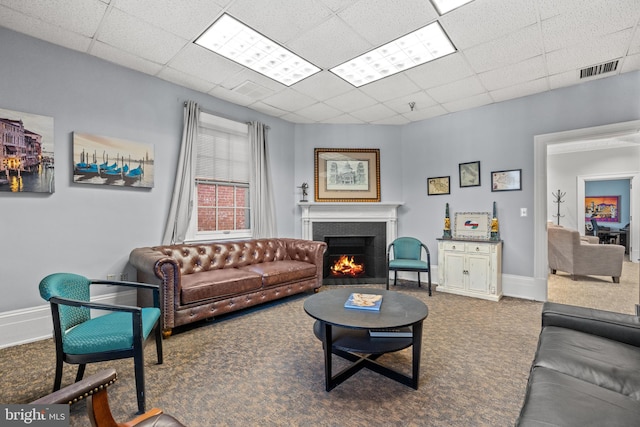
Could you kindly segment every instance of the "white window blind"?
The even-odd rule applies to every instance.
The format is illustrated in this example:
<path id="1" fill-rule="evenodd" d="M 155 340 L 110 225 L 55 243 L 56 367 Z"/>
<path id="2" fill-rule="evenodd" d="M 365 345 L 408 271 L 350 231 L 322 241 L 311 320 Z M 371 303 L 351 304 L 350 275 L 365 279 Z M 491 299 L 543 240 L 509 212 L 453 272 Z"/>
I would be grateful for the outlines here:
<path id="1" fill-rule="evenodd" d="M 198 140 L 196 167 L 196 178 L 202 180 L 210 180 L 224 182 L 248 183 L 250 178 L 249 172 L 250 162 L 250 152 L 248 136 L 248 127 L 245 123 L 241 123 L 229 120 L 206 113 L 200 113 L 200 132 Z"/>

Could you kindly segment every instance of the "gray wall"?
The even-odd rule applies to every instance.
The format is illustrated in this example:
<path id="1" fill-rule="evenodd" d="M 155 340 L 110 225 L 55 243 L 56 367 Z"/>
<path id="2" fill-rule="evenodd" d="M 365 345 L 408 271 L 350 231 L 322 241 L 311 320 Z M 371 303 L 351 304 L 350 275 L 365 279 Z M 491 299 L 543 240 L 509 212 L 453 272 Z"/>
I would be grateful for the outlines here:
<path id="1" fill-rule="evenodd" d="M 135 247 L 160 244 L 173 186 L 182 130 L 183 104 L 188 98 L 199 102 L 203 109 L 239 121 L 259 120 L 269 125 L 270 158 L 274 164 L 288 167 L 273 167 L 278 225 L 280 235 L 293 237 L 294 233 L 290 210 L 295 201 L 290 184 L 294 179 L 293 162 L 294 150 L 293 146 L 294 126 L 290 123 L 255 112 L 86 55 L 0 28 L 0 108 L 54 117 L 55 139 L 55 194 L 0 192 L 2 255 L 0 266 L 0 313 L 44 304 L 36 290 L 40 279 L 50 273 L 62 271 L 77 272 L 89 277 L 104 278 L 111 273 L 119 273 L 127 269 L 128 253 Z M 72 183 L 72 135 L 76 131 L 155 144 L 155 187 L 149 190 Z"/>
<path id="2" fill-rule="evenodd" d="M 503 273 L 528 277 L 534 276 L 533 257 L 534 139 L 536 135 L 634 120 L 640 118 L 640 73 L 634 72 L 482 107 L 403 126 L 402 145 L 402 166 L 404 198 L 407 208 L 399 220 L 401 235 L 412 231 L 428 242 L 433 254 L 436 248 L 434 238 L 441 236 L 445 202 L 450 202 L 451 213 L 465 211 L 491 211 L 492 202 L 496 200 L 501 236 L 504 241 Z M 490 192 L 490 172 L 506 169 L 522 169 L 522 191 Z M 458 163 L 481 160 L 481 187 L 459 188 Z M 451 175 L 451 196 L 426 196 L 426 177 Z M 520 208 L 527 208 L 529 216 L 520 217 Z"/>
<path id="3" fill-rule="evenodd" d="M 125 270 L 130 249 L 160 242 L 171 195 L 182 127 L 182 107 L 185 100 L 194 99 L 206 110 L 238 121 L 259 120 L 269 125 L 270 158 L 275 186 L 278 233 L 282 236 L 300 236 L 299 186 L 304 180 L 313 186 L 313 147 L 381 148 L 381 190 L 383 202 L 405 202 L 400 210 L 399 235 L 415 235 L 429 244 L 433 259 L 437 259 L 435 239 L 441 235 L 445 202 L 451 203 L 451 211 L 491 211 L 492 202 L 497 201 L 502 235 L 505 242 L 504 273 L 525 276 L 533 276 L 533 136 L 538 134 L 638 119 L 640 115 L 640 73 L 632 73 L 402 126 L 339 125 L 294 125 L 121 67 L 0 28 L 0 108 L 55 117 L 56 192 L 52 195 L 0 193 L 2 212 L 0 231 L 4 252 L 0 265 L 0 313 L 42 305 L 36 288 L 41 277 L 55 271 L 73 271 L 97 278 Z M 79 131 L 154 144 L 156 157 L 155 187 L 150 190 L 121 189 L 72 183 L 71 134 Z M 489 186 L 490 170 L 523 169 L 523 191 L 492 193 Z M 481 187 L 459 189 L 458 163 L 481 160 Z M 451 194 L 446 196 L 426 196 L 426 177 L 451 175 Z M 519 216 L 521 206 L 529 209 L 530 217 Z"/>

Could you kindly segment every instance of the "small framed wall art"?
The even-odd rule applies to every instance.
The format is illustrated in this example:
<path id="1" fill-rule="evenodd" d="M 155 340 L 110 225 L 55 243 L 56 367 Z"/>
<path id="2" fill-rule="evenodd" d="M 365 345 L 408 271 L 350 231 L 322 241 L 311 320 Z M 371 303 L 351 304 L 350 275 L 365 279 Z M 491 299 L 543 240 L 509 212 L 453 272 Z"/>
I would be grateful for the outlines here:
<path id="1" fill-rule="evenodd" d="M 504 191 L 514 191 L 522 189 L 521 182 L 521 169 L 516 169 L 512 170 L 495 171 L 491 172 L 491 192 Z"/>
<path id="2" fill-rule="evenodd" d="M 440 177 L 432 177 L 427 179 L 428 187 L 428 195 L 439 195 L 450 194 L 450 176 L 444 176 Z"/>
<path id="3" fill-rule="evenodd" d="M 459 163 L 459 180 L 461 188 L 466 187 L 472 187 L 481 185 L 480 176 L 480 161 L 473 161 L 475 162 Z"/>
<path id="4" fill-rule="evenodd" d="M 315 148 L 315 202 L 380 202 L 380 168 L 379 149 L 333 149 Z"/>

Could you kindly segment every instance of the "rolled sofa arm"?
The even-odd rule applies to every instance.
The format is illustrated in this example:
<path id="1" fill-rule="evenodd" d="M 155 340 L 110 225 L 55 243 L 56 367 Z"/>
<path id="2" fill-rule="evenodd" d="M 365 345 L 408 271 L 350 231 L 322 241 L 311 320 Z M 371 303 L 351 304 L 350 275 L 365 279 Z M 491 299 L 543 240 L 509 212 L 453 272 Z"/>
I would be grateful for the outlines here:
<path id="1" fill-rule="evenodd" d="M 322 285 L 324 256 L 327 246 L 326 242 L 300 239 L 281 239 L 286 242 L 287 254 L 291 260 L 308 262 L 316 265 L 316 273 L 318 280 L 317 288 Z"/>
<path id="2" fill-rule="evenodd" d="M 162 316 L 162 330 L 168 330 L 174 327 L 174 306 L 179 299 L 181 280 L 180 266 L 176 260 L 151 247 L 143 247 L 132 250 L 129 257 L 129 263 L 137 269 L 137 281 L 145 283 L 158 284 L 160 289 L 160 301 Z M 149 300 L 141 297 L 139 293 L 138 302 L 144 306 L 151 305 Z"/>
<path id="3" fill-rule="evenodd" d="M 599 336 L 638 347 L 640 347 L 640 317 L 632 315 L 555 303 L 545 302 L 542 311 L 542 327 L 551 326 L 555 326 L 574 330 Z"/>

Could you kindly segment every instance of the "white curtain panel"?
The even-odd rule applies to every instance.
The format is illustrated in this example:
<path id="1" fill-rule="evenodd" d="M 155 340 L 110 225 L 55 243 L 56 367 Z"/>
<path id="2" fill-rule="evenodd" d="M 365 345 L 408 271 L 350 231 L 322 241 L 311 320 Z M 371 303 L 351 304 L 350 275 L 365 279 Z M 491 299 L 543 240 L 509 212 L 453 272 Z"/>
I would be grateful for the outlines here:
<path id="1" fill-rule="evenodd" d="M 251 225 L 253 238 L 267 238 L 276 237 L 276 227 L 275 223 L 273 195 L 270 172 L 268 161 L 267 139 L 266 135 L 268 127 L 261 123 L 252 121 L 249 125 L 249 135 L 251 151 L 250 186 L 251 218 Z"/>
<path id="2" fill-rule="evenodd" d="M 184 125 L 180 152 L 173 194 L 168 217 L 162 241 L 163 244 L 175 244 L 184 242 L 193 207 L 195 168 L 195 152 L 198 135 L 200 109 L 197 103 L 189 100 L 184 106 Z"/>

